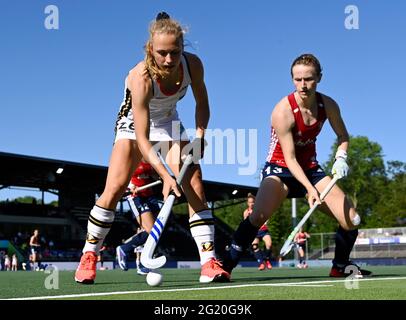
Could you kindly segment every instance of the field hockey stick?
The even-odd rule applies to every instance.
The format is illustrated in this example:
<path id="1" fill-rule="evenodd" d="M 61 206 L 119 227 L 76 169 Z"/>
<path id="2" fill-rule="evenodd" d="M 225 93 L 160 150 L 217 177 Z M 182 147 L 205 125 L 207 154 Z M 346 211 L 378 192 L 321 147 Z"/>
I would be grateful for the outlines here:
<path id="1" fill-rule="evenodd" d="M 167 198 L 164 203 L 159 213 L 148 237 L 143 250 L 141 254 L 141 263 L 147 268 L 152 269 L 156 269 L 162 267 L 166 262 L 166 256 L 161 256 L 153 259 L 153 254 L 161 236 L 171 212 L 176 196 L 173 190 L 172 190 Z M 193 157 L 190 153 L 186 158 L 183 164 L 179 174 L 176 180 L 177 184 L 180 186 L 182 182 L 184 176 L 188 168 L 193 162 Z"/>
<path id="2" fill-rule="evenodd" d="M 284 256 L 289 253 L 295 243 L 293 241 L 295 236 L 299 231 L 300 229 L 305 223 L 316 209 L 319 206 L 316 202 L 308 211 L 294 229 L 290 234 L 289 236 L 282 247 L 280 251 L 280 256 Z M 339 178 L 336 174 L 330 182 L 320 196 L 320 200 L 322 201 L 333 187 Z"/>
<path id="3" fill-rule="evenodd" d="M 153 187 L 162 183 L 162 181 L 160 180 L 156 180 L 158 181 L 155 181 L 146 185 L 140 187 L 136 187 L 136 193 L 145 189 Z M 130 191 L 127 191 L 124 196 L 128 196 L 134 194 Z"/>

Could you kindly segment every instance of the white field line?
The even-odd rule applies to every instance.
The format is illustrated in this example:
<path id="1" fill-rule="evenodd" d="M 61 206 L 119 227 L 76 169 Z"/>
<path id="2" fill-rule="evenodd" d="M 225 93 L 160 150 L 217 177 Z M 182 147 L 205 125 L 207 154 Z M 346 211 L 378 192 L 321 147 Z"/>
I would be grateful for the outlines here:
<path id="1" fill-rule="evenodd" d="M 310 284 L 304 283 L 302 284 L 288 284 L 282 285 L 280 286 L 295 287 L 331 287 L 335 285 L 331 284 Z"/>
<path id="2" fill-rule="evenodd" d="M 252 287 L 272 287 L 295 286 L 301 286 L 305 287 L 314 286 L 326 286 L 326 284 L 331 284 L 330 287 L 335 283 L 337 283 L 349 281 L 353 282 L 360 281 L 371 281 L 394 280 L 406 280 L 406 277 L 383 277 L 381 278 L 373 278 L 353 279 L 331 280 L 327 280 L 303 282 L 272 283 L 270 284 L 259 284 L 259 283 L 239 285 L 217 286 L 193 288 L 171 289 L 142 290 L 138 291 L 128 291 L 106 292 L 94 293 L 78 294 L 62 295 L 48 296 L 30 297 L 20 298 L 0 299 L 3 300 L 34 300 L 57 299 L 71 298 L 90 297 L 101 296 L 116 295 L 137 294 L 154 293 L 173 292 L 192 291 L 213 290 L 228 289 Z"/>

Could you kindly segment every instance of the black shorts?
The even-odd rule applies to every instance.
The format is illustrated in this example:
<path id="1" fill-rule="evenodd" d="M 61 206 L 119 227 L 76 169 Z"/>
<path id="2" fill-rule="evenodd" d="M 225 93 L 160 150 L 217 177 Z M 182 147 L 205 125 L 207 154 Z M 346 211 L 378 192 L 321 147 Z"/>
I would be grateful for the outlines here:
<path id="1" fill-rule="evenodd" d="M 282 182 L 286 185 L 289 191 L 287 198 L 303 198 L 307 193 L 306 188 L 295 178 L 293 176 L 288 168 L 279 166 L 272 163 L 266 162 L 264 167 L 261 173 L 261 181 L 267 177 L 272 176 L 276 176 L 280 178 Z M 318 166 L 311 169 L 304 171 L 307 177 L 313 186 L 322 179 L 326 176 L 325 171 L 319 166 Z"/>

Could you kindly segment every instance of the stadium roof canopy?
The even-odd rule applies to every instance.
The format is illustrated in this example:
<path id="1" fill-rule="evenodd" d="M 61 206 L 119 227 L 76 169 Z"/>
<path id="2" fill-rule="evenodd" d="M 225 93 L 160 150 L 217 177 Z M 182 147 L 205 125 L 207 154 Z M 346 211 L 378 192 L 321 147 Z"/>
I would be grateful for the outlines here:
<path id="1" fill-rule="evenodd" d="M 75 189 L 79 194 L 82 190 L 85 193 L 93 192 L 100 195 L 103 190 L 107 174 L 107 167 L 60 160 L 8 153 L 0 152 L 0 189 L 11 187 L 20 187 L 37 188 L 43 191 L 48 191 L 56 193 L 61 190 L 67 189 Z M 255 194 L 258 191 L 256 187 L 246 186 L 203 180 L 207 201 L 215 201 L 244 198 L 250 192 Z"/>

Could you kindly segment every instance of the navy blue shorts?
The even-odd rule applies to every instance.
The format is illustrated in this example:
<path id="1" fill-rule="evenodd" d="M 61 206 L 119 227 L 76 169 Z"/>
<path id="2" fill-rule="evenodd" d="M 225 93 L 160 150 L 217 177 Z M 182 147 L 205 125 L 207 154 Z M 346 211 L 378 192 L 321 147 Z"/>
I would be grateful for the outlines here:
<path id="1" fill-rule="evenodd" d="M 306 196 L 307 192 L 306 188 L 295 178 L 293 176 L 288 168 L 279 166 L 272 163 L 266 162 L 264 167 L 261 173 L 261 181 L 267 177 L 272 176 L 276 176 L 280 178 L 282 182 L 286 185 L 289 191 L 287 198 L 302 198 Z M 326 176 L 324 171 L 319 165 L 317 167 L 304 171 L 307 177 L 313 186 L 322 179 Z"/>
<path id="2" fill-rule="evenodd" d="M 259 230 L 256 236 L 256 238 L 262 239 L 265 235 L 270 235 L 269 230 Z"/>
<path id="3" fill-rule="evenodd" d="M 31 254 L 38 254 L 42 253 L 40 251 L 40 247 L 38 246 L 30 246 L 30 250 Z"/>
<path id="4" fill-rule="evenodd" d="M 303 248 L 301 249 L 305 250 L 306 244 L 306 242 L 302 243 L 296 243 L 295 245 L 296 249 Z"/>
<path id="5" fill-rule="evenodd" d="M 141 197 L 137 196 L 137 197 L 128 196 L 127 201 L 133 214 L 134 218 L 136 218 L 142 214 L 146 212 L 151 212 L 155 214 L 159 213 L 160 209 L 160 207 L 157 198 L 153 196 L 145 197 Z"/>

